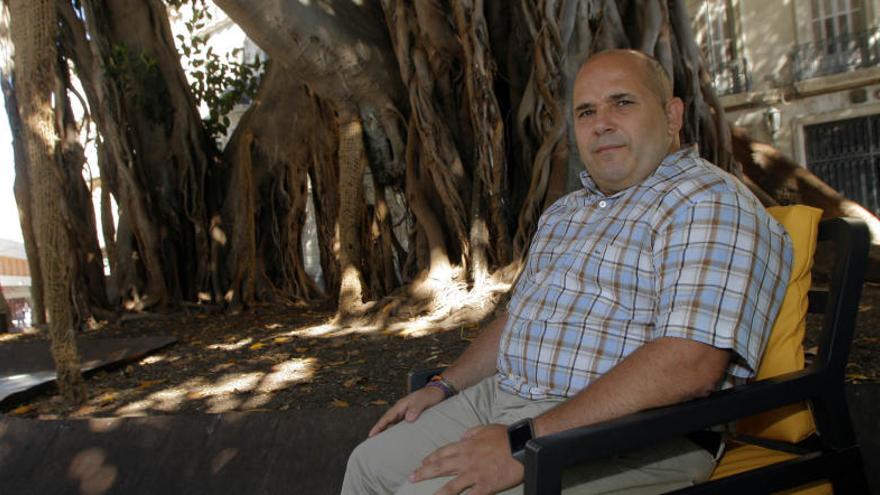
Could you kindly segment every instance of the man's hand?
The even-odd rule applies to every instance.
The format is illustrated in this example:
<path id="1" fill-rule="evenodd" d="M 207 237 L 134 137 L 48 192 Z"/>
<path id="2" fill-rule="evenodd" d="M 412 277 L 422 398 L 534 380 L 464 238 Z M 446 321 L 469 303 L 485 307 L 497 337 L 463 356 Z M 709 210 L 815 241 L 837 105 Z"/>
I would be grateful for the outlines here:
<path id="1" fill-rule="evenodd" d="M 404 419 L 409 422 L 415 421 L 423 411 L 431 407 L 444 400 L 445 397 L 443 391 L 435 387 L 424 387 L 399 400 L 382 416 L 372 428 L 369 433 L 369 437 L 373 437 L 384 430 L 389 426 L 395 424 Z"/>
<path id="2" fill-rule="evenodd" d="M 411 483 L 442 476 L 458 475 L 444 486 L 434 495 L 456 495 L 470 488 L 469 495 L 493 494 L 521 483 L 524 475 L 524 466 L 511 456 L 506 426 L 494 424 L 474 428 L 465 433 L 460 441 L 440 448 L 424 459 L 422 465 L 408 478 Z"/>

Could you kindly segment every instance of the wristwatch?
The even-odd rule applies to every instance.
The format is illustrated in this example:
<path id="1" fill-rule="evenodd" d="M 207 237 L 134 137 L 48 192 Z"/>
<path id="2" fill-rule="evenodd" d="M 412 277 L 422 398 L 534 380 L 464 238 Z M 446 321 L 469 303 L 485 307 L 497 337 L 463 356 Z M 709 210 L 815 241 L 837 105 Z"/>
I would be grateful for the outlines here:
<path id="1" fill-rule="evenodd" d="M 525 418 L 510 425 L 507 429 L 509 443 L 512 457 L 521 463 L 525 462 L 525 447 L 528 441 L 534 438 L 533 418 Z"/>

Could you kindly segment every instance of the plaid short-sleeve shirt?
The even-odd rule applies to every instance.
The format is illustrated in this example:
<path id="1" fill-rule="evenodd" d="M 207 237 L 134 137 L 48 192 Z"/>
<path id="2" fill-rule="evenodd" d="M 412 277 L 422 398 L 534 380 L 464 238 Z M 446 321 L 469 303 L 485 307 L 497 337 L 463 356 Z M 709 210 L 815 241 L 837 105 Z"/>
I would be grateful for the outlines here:
<path id="1" fill-rule="evenodd" d="M 694 147 L 683 149 L 667 156 L 655 172 L 641 183 L 609 196 L 603 195 L 585 172 L 580 176 L 585 187 L 556 201 L 541 217 L 523 272 L 515 285 L 508 307 L 508 321 L 502 333 L 497 365 L 502 390 L 527 398 L 572 397 L 643 344 L 664 336 L 686 338 L 734 352 L 725 380 L 728 384 L 754 376 L 769 333 L 785 293 L 792 259 L 790 241 L 784 230 L 740 182 L 699 157 Z"/>

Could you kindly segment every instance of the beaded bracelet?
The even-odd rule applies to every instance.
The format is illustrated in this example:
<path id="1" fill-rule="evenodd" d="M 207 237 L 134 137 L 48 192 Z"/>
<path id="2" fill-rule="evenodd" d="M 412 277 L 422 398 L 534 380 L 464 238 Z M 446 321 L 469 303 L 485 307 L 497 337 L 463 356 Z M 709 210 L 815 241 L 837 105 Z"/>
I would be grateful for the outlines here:
<path id="1" fill-rule="evenodd" d="M 440 389 L 444 395 L 444 400 L 458 393 L 453 385 L 441 375 L 438 374 L 432 377 L 425 387 L 432 387 Z"/>

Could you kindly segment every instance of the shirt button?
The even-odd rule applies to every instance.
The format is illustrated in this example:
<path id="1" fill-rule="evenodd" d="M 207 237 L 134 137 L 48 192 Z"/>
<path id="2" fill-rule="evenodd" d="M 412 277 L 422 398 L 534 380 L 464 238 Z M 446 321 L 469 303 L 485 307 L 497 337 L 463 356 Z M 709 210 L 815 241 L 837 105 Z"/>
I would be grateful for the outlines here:
<path id="1" fill-rule="evenodd" d="M 605 208 L 607 206 L 607 202 L 603 200 L 598 203 L 598 204 L 600 208 Z"/>

